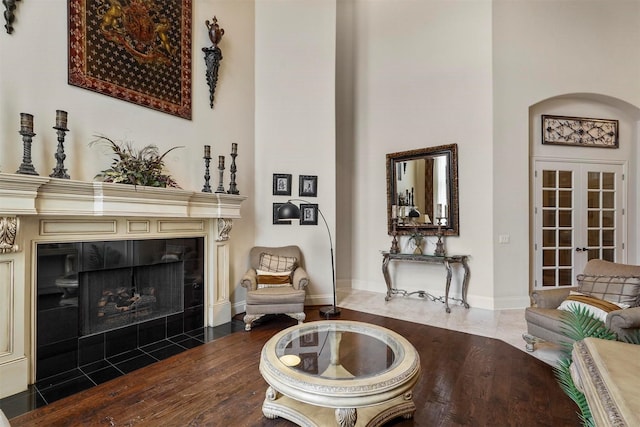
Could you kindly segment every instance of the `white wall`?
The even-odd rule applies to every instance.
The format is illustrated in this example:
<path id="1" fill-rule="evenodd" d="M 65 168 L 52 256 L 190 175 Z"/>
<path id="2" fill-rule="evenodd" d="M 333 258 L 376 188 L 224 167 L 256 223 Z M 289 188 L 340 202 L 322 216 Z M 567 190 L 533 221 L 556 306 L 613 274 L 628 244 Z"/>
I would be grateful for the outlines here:
<path id="1" fill-rule="evenodd" d="M 68 131 L 65 143 L 66 167 L 72 179 L 90 181 L 101 170 L 109 167 L 111 156 L 102 149 L 88 146 L 98 132 L 114 139 L 130 141 L 137 147 L 155 143 L 161 152 L 173 146 L 185 146 L 172 152 L 165 158 L 167 170 L 184 189 L 200 191 L 204 183 L 203 145 L 209 144 L 215 160 L 218 155 L 226 155 L 225 188 L 228 188 L 231 142 L 238 142 L 237 181 L 240 194 L 253 195 L 253 170 L 254 154 L 253 99 L 254 4 L 250 1 L 220 0 L 198 0 L 193 2 L 192 55 L 192 92 L 193 120 L 187 120 L 76 87 L 67 84 L 67 0 L 32 0 L 17 3 L 14 34 L 0 33 L 0 158 L 0 171 L 10 173 L 16 172 L 22 160 L 22 142 L 19 134 L 19 113 L 26 112 L 34 115 L 33 163 L 39 175 L 48 176 L 55 166 L 56 134 L 54 129 L 56 108 L 68 111 Z M 201 49 L 211 45 L 205 23 L 215 15 L 226 33 L 220 44 L 223 55 L 216 93 L 215 109 L 209 108 L 209 89 L 206 83 L 204 57 Z M 235 221 L 231 234 L 232 257 L 235 267 L 231 274 L 231 282 L 236 284 L 246 263 L 245 258 L 253 240 L 253 202 L 251 198 L 242 206 L 243 219 Z M 217 187 L 217 174 L 212 173 L 212 187 Z"/>
<path id="2" fill-rule="evenodd" d="M 339 124 L 338 157 L 339 173 L 347 179 L 338 189 L 340 227 L 351 237 L 347 242 L 343 233 L 339 233 L 338 251 L 340 284 L 357 288 L 381 292 L 386 290 L 381 271 L 381 251 L 390 249 L 391 238 L 387 235 L 385 153 L 455 143 L 459 146 L 460 236 L 445 239 L 448 254 L 471 254 L 471 281 L 468 298 L 472 305 L 490 307 L 493 292 L 492 253 L 489 247 L 492 233 L 492 156 L 491 1 L 456 1 L 384 0 L 339 2 L 339 47 L 337 96 Z M 409 290 L 426 289 L 437 295 L 444 295 L 445 271 L 444 267 L 415 264 L 397 265 L 392 275 L 397 286 Z M 427 253 L 433 253 L 436 239 L 428 238 Z M 459 282 L 454 281 L 451 295 L 460 294 Z M 341 163 L 341 158 L 351 158 L 352 162 Z"/>
<path id="3" fill-rule="evenodd" d="M 566 94 L 596 94 L 621 100 L 636 106 L 640 106 L 640 44 L 640 2 L 620 0 L 566 1 L 522 1 L 498 0 L 493 2 L 493 54 L 494 109 L 493 188 L 493 243 L 495 280 L 494 293 L 496 307 L 528 304 L 530 238 L 529 233 L 529 194 L 527 190 L 529 181 L 529 107 L 544 100 Z M 511 243 L 507 245 L 497 244 L 497 235 L 509 234 Z M 470 293 L 476 284 L 472 278 Z M 565 116 L 575 110 L 565 109 Z M 631 195 L 634 204 L 636 199 L 635 194 Z"/>
<path id="4" fill-rule="evenodd" d="M 255 53 L 255 115 L 256 145 L 255 180 L 256 245 L 277 246 L 295 244 L 301 247 L 311 282 L 307 292 L 307 304 L 323 304 L 332 301 L 332 276 L 329 237 L 321 217 L 317 226 L 301 226 L 295 221 L 290 225 L 272 225 L 272 206 L 274 202 L 284 203 L 290 198 L 298 198 L 298 175 L 318 175 L 318 198 L 303 198 L 318 205 L 325 216 L 335 242 L 336 229 L 335 178 L 335 37 L 336 7 L 335 0 L 258 0 L 256 4 Z M 291 197 L 272 195 L 272 177 L 274 173 L 293 174 Z"/>

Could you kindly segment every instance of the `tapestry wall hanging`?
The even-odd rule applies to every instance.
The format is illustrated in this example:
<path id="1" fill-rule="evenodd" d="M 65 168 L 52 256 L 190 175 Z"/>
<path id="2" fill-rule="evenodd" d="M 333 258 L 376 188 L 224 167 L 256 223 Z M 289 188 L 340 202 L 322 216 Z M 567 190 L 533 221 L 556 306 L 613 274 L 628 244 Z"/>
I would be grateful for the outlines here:
<path id="1" fill-rule="evenodd" d="M 543 144 L 612 148 L 618 148 L 619 144 L 618 139 L 618 120 L 599 119 L 546 115 L 542 115 L 542 126 Z"/>
<path id="2" fill-rule="evenodd" d="M 187 119 L 191 119 L 191 52 L 192 0 L 69 0 L 69 84 Z"/>

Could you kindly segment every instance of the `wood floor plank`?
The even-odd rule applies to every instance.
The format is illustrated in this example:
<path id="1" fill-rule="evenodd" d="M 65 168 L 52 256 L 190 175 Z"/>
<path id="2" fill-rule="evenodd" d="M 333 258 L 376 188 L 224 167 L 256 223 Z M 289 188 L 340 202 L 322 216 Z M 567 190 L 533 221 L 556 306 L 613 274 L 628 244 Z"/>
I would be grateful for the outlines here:
<path id="1" fill-rule="evenodd" d="M 272 335 L 297 322 L 282 315 L 265 320 L 249 332 L 237 332 L 133 372 L 10 420 L 13 427 L 36 426 L 159 426 L 165 427 L 204 426 L 292 426 L 283 419 L 269 420 L 262 415 L 261 407 L 267 386 L 259 372 L 259 359 L 262 346 Z M 498 340 L 343 309 L 340 319 L 368 322 L 389 328 L 406 337 L 418 350 L 421 360 L 422 374 L 414 390 L 415 414 L 412 420 L 397 419 L 388 424 L 394 426 L 580 426 L 576 405 L 561 391 L 554 377 L 551 367 L 526 353 Z M 307 321 L 321 320 L 315 308 L 308 308 Z"/>

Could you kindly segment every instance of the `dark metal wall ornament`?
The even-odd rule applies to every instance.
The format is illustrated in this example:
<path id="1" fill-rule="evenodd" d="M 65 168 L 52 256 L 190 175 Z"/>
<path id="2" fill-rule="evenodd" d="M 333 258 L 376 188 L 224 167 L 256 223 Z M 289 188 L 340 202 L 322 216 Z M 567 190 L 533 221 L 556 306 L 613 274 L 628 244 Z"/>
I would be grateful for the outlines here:
<path id="1" fill-rule="evenodd" d="M 202 48 L 202 50 L 205 54 L 206 72 L 207 83 L 209 87 L 210 97 L 210 106 L 213 110 L 214 104 L 214 96 L 218 78 L 218 74 L 220 63 L 223 58 L 222 53 L 218 45 L 224 34 L 224 30 L 218 24 L 215 15 L 211 21 L 207 20 L 205 23 L 208 30 L 209 37 L 213 46 Z"/>
<path id="2" fill-rule="evenodd" d="M 31 153 L 32 138 L 36 135 L 33 131 L 33 115 L 26 113 L 20 113 L 21 121 L 20 119 L 21 127 L 19 133 L 22 137 L 23 141 L 23 160 L 16 173 L 20 174 L 35 175 L 39 175 L 32 164 Z"/>
<path id="3" fill-rule="evenodd" d="M 15 19 L 15 15 L 14 11 L 16 8 L 16 0 L 3 0 L 2 2 L 5 7 L 4 16 L 6 22 L 5 27 L 7 33 L 12 35 L 13 31 L 13 23 Z"/>
<path id="4" fill-rule="evenodd" d="M 192 116 L 192 0 L 68 0 L 69 30 L 68 53 L 69 84 L 189 120 Z"/>
<path id="5" fill-rule="evenodd" d="M 70 177 L 67 173 L 67 171 L 64 167 L 64 161 L 66 158 L 64 151 L 64 141 L 66 132 L 70 130 L 67 127 L 67 112 L 62 110 L 56 110 L 56 124 L 53 128 L 57 130 L 57 138 L 58 142 L 57 149 L 55 156 L 57 162 L 56 166 L 53 170 L 53 173 L 48 176 L 52 177 L 66 179 L 70 179 Z"/>
<path id="6" fill-rule="evenodd" d="M 619 148 L 618 127 L 618 120 L 598 119 L 563 116 L 542 115 L 542 143 L 552 145 L 566 145 L 590 147 L 613 148 Z"/>

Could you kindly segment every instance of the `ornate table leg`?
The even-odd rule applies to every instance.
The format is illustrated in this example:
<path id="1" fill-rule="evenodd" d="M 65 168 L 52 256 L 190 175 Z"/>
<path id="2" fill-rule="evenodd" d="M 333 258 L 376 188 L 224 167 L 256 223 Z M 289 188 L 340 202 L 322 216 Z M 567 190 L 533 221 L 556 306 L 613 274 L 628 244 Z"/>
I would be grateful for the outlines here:
<path id="1" fill-rule="evenodd" d="M 338 426 L 343 427 L 351 427 L 355 426 L 357 419 L 357 413 L 355 408 L 339 408 L 335 410 L 335 415 Z"/>
<path id="2" fill-rule="evenodd" d="M 385 298 L 385 301 L 389 301 L 391 298 L 391 290 L 392 288 L 391 283 L 391 279 L 388 270 L 388 266 L 390 259 L 388 254 L 384 254 L 383 256 L 382 271 L 385 281 L 387 288 L 387 294 Z"/>
<path id="3" fill-rule="evenodd" d="M 449 261 L 445 259 L 444 264 L 447 271 L 446 281 L 445 296 L 445 308 L 447 313 L 451 313 L 451 310 L 448 303 L 448 299 L 450 288 L 452 273 L 452 269 Z"/>
<path id="4" fill-rule="evenodd" d="M 278 413 L 272 409 L 267 403 L 272 402 L 278 397 L 278 392 L 270 386 L 266 390 L 265 396 L 265 400 L 263 404 L 263 414 L 266 418 L 273 419 L 278 418 Z"/>
<path id="5" fill-rule="evenodd" d="M 463 303 L 465 308 L 469 308 L 469 304 L 467 302 L 467 298 L 468 286 L 470 275 L 470 271 L 469 267 L 467 263 L 467 257 L 463 257 L 462 260 L 462 264 L 464 271 L 464 275 L 462 287 L 462 295 Z"/>

